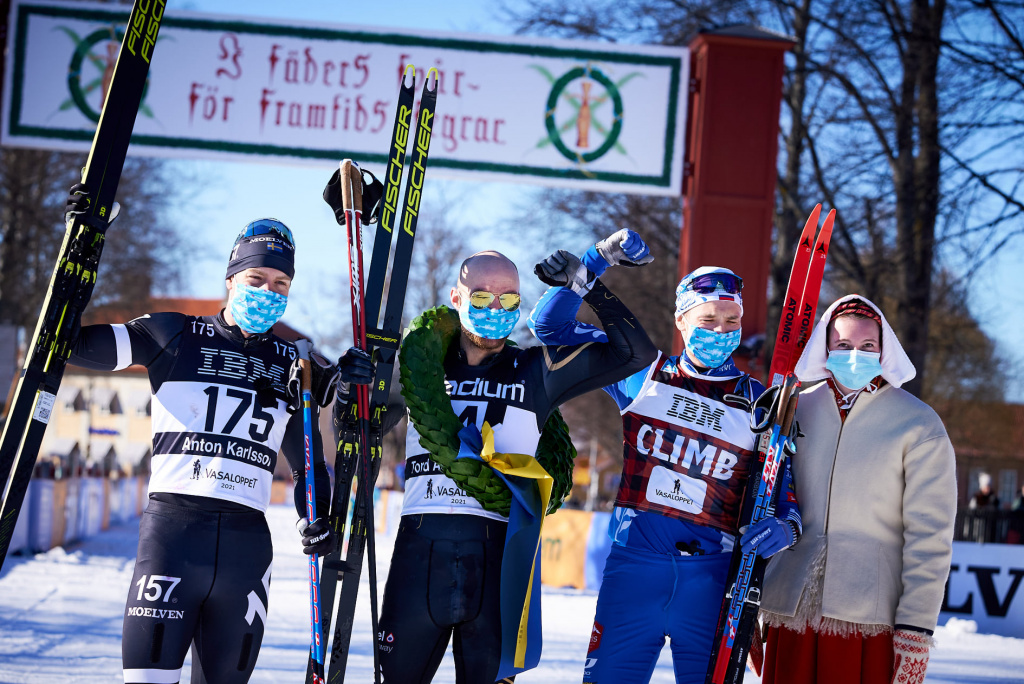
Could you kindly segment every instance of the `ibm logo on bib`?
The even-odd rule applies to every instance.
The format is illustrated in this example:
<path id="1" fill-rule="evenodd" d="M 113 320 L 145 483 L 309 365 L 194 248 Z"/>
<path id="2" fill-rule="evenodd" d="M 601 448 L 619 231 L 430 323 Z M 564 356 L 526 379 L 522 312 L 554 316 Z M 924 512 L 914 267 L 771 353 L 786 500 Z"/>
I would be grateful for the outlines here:
<path id="1" fill-rule="evenodd" d="M 277 383 L 284 377 L 285 369 L 280 365 L 271 363 L 268 368 L 262 359 L 229 350 L 201 347 L 200 352 L 202 359 L 202 364 L 196 371 L 198 375 L 237 379 L 246 379 L 253 381 L 259 378 L 266 378 Z"/>
<path id="2" fill-rule="evenodd" d="M 666 411 L 666 415 L 695 425 L 712 429 L 717 432 L 722 432 L 721 420 L 725 413 L 724 408 L 713 408 L 708 404 L 700 401 L 693 397 L 673 393 L 671 406 Z"/>

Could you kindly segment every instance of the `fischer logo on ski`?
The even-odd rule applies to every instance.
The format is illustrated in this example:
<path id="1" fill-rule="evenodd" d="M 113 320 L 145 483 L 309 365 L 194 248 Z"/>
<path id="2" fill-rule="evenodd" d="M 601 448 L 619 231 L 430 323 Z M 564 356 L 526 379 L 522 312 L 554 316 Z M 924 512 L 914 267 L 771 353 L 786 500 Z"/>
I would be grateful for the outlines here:
<path id="1" fill-rule="evenodd" d="M 372 352 L 376 360 L 376 374 L 369 387 L 360 387 L 347 410 L 335 418 L 340 433 L 336 466 L 336 478 L 330 524 L 334 530 L 350 529 L 347 553 L 343 562 L 340 549 L 324 559 L 320 588 L 325 635 L 329 629 L 339 582 L 341 585 L 326 681 L 333 683 L 344 681 L 364 549 L 368 558 L 371 598 L 371 623 L 376 634 L 377 608 L 372 496 L 381 460 L 383 425 L 393 369 L 401 337 L 401 321 L 428 158 L 438 86 L 437 69 L 426 71 L 415 135 L 411 127 L 414 110 L 415 67 L 407 66 L 402 81 L 379 214 L 378 223 L 365 289 L 352 284 L 353 312 L 359 311 L 363 321 L 353 325 L 358 346 Z M 345 212 L 350 233 L 350 271 L 352 279 L 361 281 L 361 245 L 353 245 L 351 229 L 359 217 Z M 400 219 L 402 230 L 395 231 L 399 193 L 410 145 L 413 149 Z M 386 304 L 383 299 L 393 238 L 395 247 Z M 350 494 L 354 480 L 358 482 L 351 522 L 347 523 Z M 324 197 L 333 205 L 330 183 Z M 313 681 L 311 668 L 307 670 L 307 682 Z M 374 650 L 376 680 L 378 651 Z"/>

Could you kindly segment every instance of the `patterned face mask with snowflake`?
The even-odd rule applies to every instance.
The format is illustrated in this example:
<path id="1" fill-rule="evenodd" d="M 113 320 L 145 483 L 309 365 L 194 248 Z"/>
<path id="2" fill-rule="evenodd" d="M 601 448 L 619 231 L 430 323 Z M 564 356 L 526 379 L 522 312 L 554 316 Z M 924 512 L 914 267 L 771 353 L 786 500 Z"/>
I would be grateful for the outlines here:
<path id="1" fill-rule="evenodd" d="M 467 297 L 459 308 L 460 321 L 465 329 L 485 339 L 504 339 L 511 333 L 520 317 L 520 310 L 508 311 L 503 308 L 493 308 L 489 307 L 479 308 L 472 306 Z"/>
<path id="2" fill-rule="evenodd" d="M 246 332 L 254 334 L 267 332 L 282 317 L 287 305 L 288 297 L 269 290 L 257 288 L 241 283 L 237 283 L 234 288 L 234 294 L 230 302 L 231 313 L 239 327 Z"/>
<path id="3" fill-rule="evenodd" d="M 710 369 L 717 368 L 727 361 L 739 345 L 741 338 L 741 330 L 739 329 L 730 332 L 722 333 L 694 326 L 690 330 L 684 341 L 686 348 L 701 365 Z"/>

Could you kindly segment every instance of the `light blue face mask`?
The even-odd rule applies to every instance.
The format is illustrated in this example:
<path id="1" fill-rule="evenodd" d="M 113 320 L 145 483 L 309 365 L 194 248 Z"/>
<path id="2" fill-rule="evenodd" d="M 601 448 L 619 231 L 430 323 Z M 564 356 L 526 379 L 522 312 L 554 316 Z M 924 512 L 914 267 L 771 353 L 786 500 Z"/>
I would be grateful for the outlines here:
<path id="1" fill-rule="evenodd" d="M 521 313 L 519 308 L 513 311 L 507 311 L 500 307 L 496 308 L 488 307 L 478 309 L 470 305 L 468 298 L 464 298 L 459 309 L 460 322 L 466 330 L 484 339 L 503 339 L 510 335 L 519 319 Z"/>
<path id="2" fill-rule="evenodd" d="M 873 379 L 881 374 L 880 353 L 851 349 L 853 350 L 836 350 L 830 351 L 825 366 L 832 374 L 836 381 L 845 387 L 854 390 L 862 389 Z"/>
<path id="3" fill-rule="evenodd" d="M 726 362 L 739 345 L 741 338 L 741 329 L 725 333 L 718 333 L 714 331 L 694 326 L 684 340 L 686 348 L 701 366 L 711 369 L 717 368 Z"/>
<path id="4" fill-rule="evenodd" d="M 287 297 L 272 291 L 257 288 L 237 282 L 234 287 L 234 294 L 230 301 L 231 313 L 237 324 L 243 331 L 254 334 L 267 332 L 284 314 L 287 304 Z"/>

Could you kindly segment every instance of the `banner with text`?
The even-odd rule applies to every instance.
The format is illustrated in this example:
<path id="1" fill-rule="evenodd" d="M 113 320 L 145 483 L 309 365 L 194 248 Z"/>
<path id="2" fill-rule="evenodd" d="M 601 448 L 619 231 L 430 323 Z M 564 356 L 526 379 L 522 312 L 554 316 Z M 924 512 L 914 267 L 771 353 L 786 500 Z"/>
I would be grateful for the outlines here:
<path id="1" fill-rule="evenodd" d="M 485 180 L 510 180 L 604 191 L 680 195 L 689 53 L 682 48 L 402 31 L 327 24 L 282 23 L 261 19 L 166 12 L 130 149 L 133 154 L 330 165 L 343 158 L 385 164 L 401 75 L 406 64 L 417 66 L 417 93 L 428 68 L 439 69 L 439 92 L 430 162 L 433 175 Z M 0 140 L 4 145 L 88 151 L 128 16 L 128 9 L 101 4 L 12 1 Z"/>
<path id="2" fill-rule="evenodd" d="M 943 624 L 952 617 L 976 621 L 980 632 L 1024 638 L 1024 591 L 1020 591 L 1024 570 L 1024 546 L 1005 544 L 981 544 L 973 542 L 954 542 L 952 564 L 938 623 Z"/>

